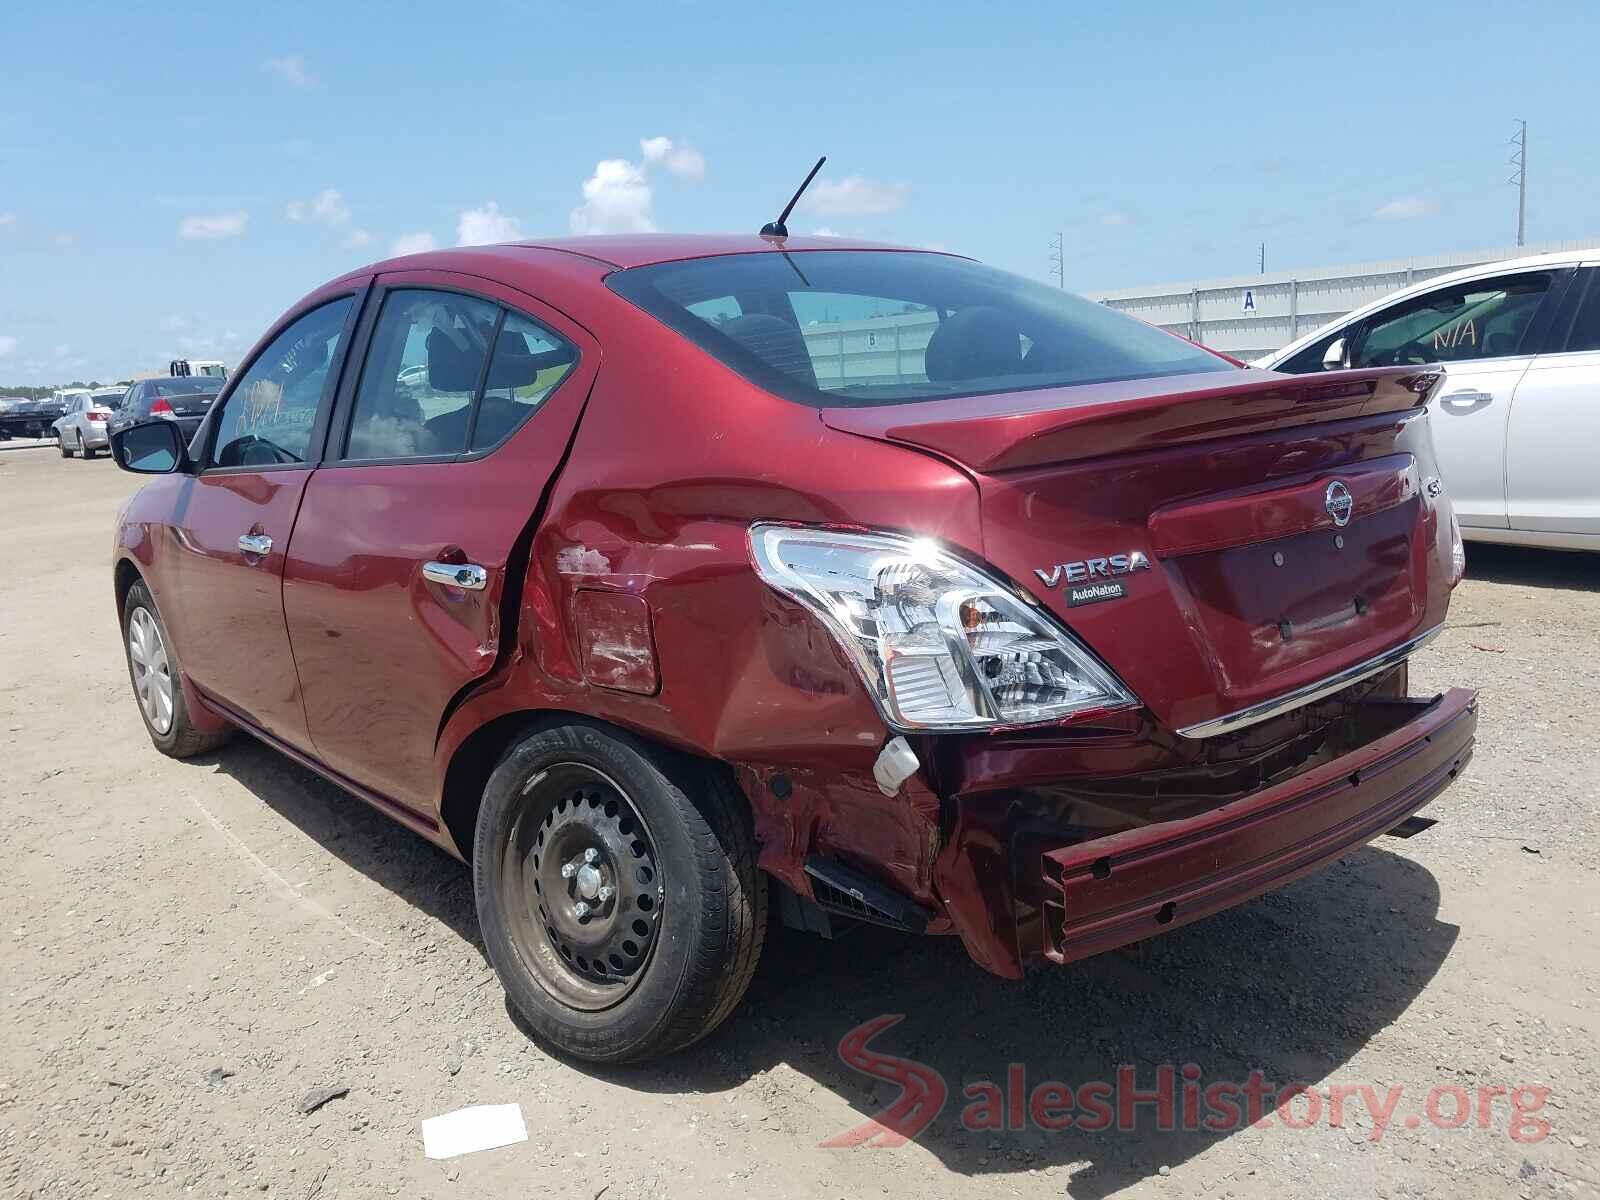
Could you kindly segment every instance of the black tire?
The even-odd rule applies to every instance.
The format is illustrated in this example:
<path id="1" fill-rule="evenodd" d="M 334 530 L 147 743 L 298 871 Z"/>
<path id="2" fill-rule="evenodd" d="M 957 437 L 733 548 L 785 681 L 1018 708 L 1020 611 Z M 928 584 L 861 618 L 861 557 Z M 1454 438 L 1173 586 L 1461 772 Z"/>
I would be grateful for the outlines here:
<path id="1" fill-rule="evenodd" d="M 473 869 L 476 904 L 486 949 L 513 1006 L 537 1035 L 573 1057 L 596 1062 L 629 1062 L 660 1056 L 690 1045 L 715 1029 L 737 1007 L 755 970 L 766 932 L 767 881 L 755 866 L 755 846 L 748 808 L 731 779 L 712 766 L 650 747 L 627 733 L 595 723 L 575 721 L 534 732 L 508 752 L 489 778 L 475 828 Z M 561 864 L 594 861 L 600 880 L 610 879 L 614 896 L 591 917 L 574 917 L 584 871 L 565 883 Z M 567 858 L 586 838 L 598 849 L 599 859 Z M 639 939 L 615 942 L 618 929 Z M 616 851 L 617 829 L 627 848 Z"/>
<path id="2" fill-rule="evenodd" d="M 62 458 L 72 458 L 72 452 L 67 446 L 65 438 L 57 432 L 56 436 Z"/>
<path id="3" fill-rule="evenodd" d="M 182 691 L 178 661 L 165 625 L 145 584 L 139 580 L 129 589 L 123 605 L 123 643 L 136 702 L 152 742 L 160 752 L 174 758 L 188 758 L 215 748 L 230 739 L 233 730 L 211 733 L 198 731 L 191 722 Z M 160 636 L 170 679 L 170 723 L 164 731 L 152 717 L 141 697 L 141 677 L 132 648 L 133 630 L 141 612 L 148 614 Z"/>
<path id="4" fill-rule="evenodd" d="M 89 448 L 84 444 L 81 431 L 78 436 L 78 449 L 81 456 L 84 460 L 90 460 L 96 458 L 98 454 L 98 450 Z"/>

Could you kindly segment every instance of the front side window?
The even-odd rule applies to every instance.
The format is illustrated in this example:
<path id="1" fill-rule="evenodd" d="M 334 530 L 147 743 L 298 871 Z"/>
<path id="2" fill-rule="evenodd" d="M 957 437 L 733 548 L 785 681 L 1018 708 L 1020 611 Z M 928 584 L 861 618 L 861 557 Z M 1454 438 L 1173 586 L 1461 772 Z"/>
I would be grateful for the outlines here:
<path id="1" fill-rule="evenodd" d="M 812 406 L 874 406 L 968 395 L 1238 369 L 1213 354 L 1113 309 L 968 260 L 932 253 L 822 250 L 720 256 L 628 269 L 609 275 L 606 285 L 765 389 Z"/>
<path id="2" fill-rule="evenodd" d="M 1421 365 L 1517 355 L 1525 332 L 1550 286 L 1551 274 L 1543 272 L 1449 285 L 1399 304 L 1368 319 L 1352 355 L 1353 367 Z"/>
<path id="3" fill-rule="evenodd" d="M 470 412 L 495 332 L 499 307 L 479 299 L 432 290 L 398 289 L 388 293 L 374 331 L 358 387 L 345 456 L 350 459 L 381 459 L 459 454 L 466 449 Z"/>
<path id="4" fill-rule="evenodd" d="M 331 384 L 330 370 L 353 300 L 346 296 L 310 311 L 282 331 L 248 369 L 230 394 L 218 425 L 212 464 L 223 467 L 255 466 L 305 462 L 318 410 Z"/>
<path id="5" fill-rule="evenodd" d="M 1317 339 L 1273 369 L 1283 373 L 1294 374 L 1302 374 L 1326 369 L 1325 357 L 1333 342 L 1347 336 L 1350 331 L 1347 327 Z"/>

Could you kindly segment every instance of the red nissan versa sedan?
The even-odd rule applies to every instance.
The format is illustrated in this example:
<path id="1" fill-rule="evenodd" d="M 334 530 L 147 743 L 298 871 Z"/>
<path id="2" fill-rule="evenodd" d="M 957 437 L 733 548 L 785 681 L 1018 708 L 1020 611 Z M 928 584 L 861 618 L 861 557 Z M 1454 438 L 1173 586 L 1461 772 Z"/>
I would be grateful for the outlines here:
<path id="1" fill-rule="evenodd" d="M 1464 560 L 1423 409 L 1437 376 L 1403 368 L 1291 376 L 1244 368 L 1115 311 L 952 255 L 805 238 L 631 236 L 455 249 L 397 259 L 342 276 L 294 306 L 241 364 L 189 446 L 167 421 L 117 433 L 118 465 L 156 476 L 119 515 L 114 585 L 134 689 L 156 748 L 182 758 L 243 728 L 471 863 L 483 938 L 512 1001 L 541 1036 L 583 1059 L 633 1060 L 686 1046 L 718 1025 L 741 998 L 762 947 L 770 900 L 785 923 L 821 930 L 842 919 L 960 937 L 976 963 L 1012 979 L 1032 960 L 1070 961 L 1196 920 L 1308 872 L 1395 826 L 1447 787 L 1472 754 L 1475 694 L 1408 698 L 1406 658 L 1440 629 Z"/>

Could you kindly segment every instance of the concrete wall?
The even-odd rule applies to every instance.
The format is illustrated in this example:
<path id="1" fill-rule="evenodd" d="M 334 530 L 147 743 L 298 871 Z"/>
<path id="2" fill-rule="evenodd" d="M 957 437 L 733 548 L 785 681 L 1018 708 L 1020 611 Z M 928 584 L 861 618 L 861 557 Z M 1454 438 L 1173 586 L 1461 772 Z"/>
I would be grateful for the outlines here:
<path id="1" fill-rule="evenodd" d="M 1412 283 L 1471 266 L 1534 255 L 1600 247 L 1600 238 L 1342 266 L 1227 278 L 1091 293 L 1088 297 L 1246 361 L 1271 352 L 1322 325 Z M 1246 310 L 1247 293 L 1254 309 Z"/>

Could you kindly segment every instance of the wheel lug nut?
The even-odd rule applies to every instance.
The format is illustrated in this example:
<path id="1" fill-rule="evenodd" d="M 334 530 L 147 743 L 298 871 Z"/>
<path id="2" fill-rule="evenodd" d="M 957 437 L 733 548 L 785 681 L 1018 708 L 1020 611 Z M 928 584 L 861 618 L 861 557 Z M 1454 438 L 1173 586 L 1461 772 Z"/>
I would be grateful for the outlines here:
<path id="1" fill-rule="evenodd" d="M 602 885 L 598 891 L 598 899 L 603 902 L 608 901 L 612 898 L 615 893 L 615 889 L 609 885 Z"/>
<path id="2" fill-rule="evenodd" d="M 570 862 L 561 867 L 561 876 L 565 879 L 570 879 L 576 874 L 576 867 Z"/>
<path id="3" fill-rule="evenodd" d="M 592 864 L 598 859 L 599 855 L 597 850 L 593 848 L 589 848 L 584 851 L 583 859 L 585 863 Z"/>
<path id="4" fill-rule="evenodd" d="M 581 919 L 587 916 L 590 911 L 590 907 L 588 903 L 580 900 L 576 903 L 575 908 L 576 915 Z"/>

